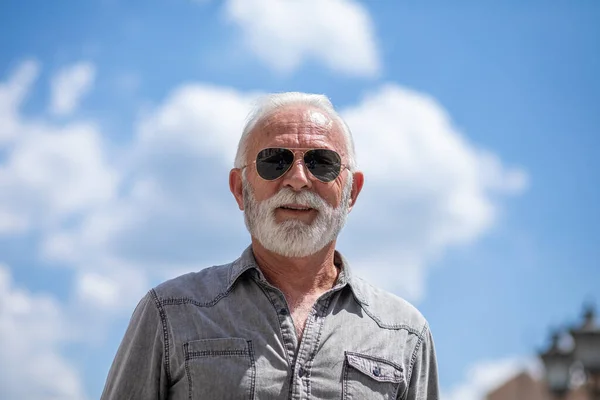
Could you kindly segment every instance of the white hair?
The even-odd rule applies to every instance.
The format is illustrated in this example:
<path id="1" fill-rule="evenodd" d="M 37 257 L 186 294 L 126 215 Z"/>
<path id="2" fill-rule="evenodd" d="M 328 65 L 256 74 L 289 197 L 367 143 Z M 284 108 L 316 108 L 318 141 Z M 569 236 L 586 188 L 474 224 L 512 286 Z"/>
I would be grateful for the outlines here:
<path id="1" fill-rule="evenodd" d="M 262 120 L 281 108 L 292 105 L 300 105 L 312 107 L 324 112 L 337 123 L 341 129 L 346 141 L 347 165 L 350 172 L 354 172 L 357 167 L 355 157 L 354 143 L 350 129 L 346 123 L 335 110 L 331 102 L 327 96 L 318 94 L 312 94 L 297 92 L 286 92 L 284 93 L 274 93 L 263 96 L 256 103 L 253 109 L 249 114 L 239 142 L 234 164 L 235 168 L 241 168 L 246 164 L 247 156 L 248 139 L 255 126 Z"/>

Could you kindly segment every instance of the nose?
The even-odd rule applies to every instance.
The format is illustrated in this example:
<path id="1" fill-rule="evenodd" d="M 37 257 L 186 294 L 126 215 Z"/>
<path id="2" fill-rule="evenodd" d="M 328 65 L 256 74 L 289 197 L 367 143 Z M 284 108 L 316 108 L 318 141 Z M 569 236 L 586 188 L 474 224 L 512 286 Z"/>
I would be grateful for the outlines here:
<path id="1" fill-rule="evenodd" d="M 283 178 L 283 182 L 282 183 L 285 187 L 289 187 L 293 190 L 298 191 L 305 189 L 309 189 L 312 187 L 312 183 L 308 175 L 308 171 L 305 167 L 303 159 L 296 159 L 290 168 L 286 173 Z"/>

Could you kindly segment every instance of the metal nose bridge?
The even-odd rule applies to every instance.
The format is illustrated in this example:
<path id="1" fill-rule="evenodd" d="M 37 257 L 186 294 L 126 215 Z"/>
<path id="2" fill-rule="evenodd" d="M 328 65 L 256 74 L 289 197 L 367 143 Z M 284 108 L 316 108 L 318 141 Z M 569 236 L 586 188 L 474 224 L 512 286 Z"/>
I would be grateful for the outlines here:
<path id="1" fill-rule="evenodd" d="M 300 150 L 288 149 L 293 152 L 294 156 L 294 159 L 291 164 L 287 171 L 284 174 L 284 176 L 288 174 L 298 163 L 301 163 L 303 167 L 303 171 L 308 181 L 312 175 L 309 170 L 304 159 L 304 156 L 307 150 Z M 298 153 L 300 153 L 300 157 L 298 157 Z"/>

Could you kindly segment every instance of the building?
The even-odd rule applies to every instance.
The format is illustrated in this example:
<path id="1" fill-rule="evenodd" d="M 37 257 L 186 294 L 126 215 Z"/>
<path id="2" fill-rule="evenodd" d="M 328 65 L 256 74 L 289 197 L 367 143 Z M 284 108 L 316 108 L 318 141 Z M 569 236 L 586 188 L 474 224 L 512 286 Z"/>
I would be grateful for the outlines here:
<path id="1" fill-rule="evenodd" d="M 487 394 L 485 400 L 553 400 L 554 398 L 547 389 L 545 383 L 534 378 L 527 372 L 522 372 L 506 382 L 499 387 Z M 562 400 L 589 400 L 586 390 L 583 386 L 568 393 Z"/>
<path id="2" fill-rule="evenodd" d="M 567 330 L 554 332 L 550 346 L 538 354 L 544 365 L 545 375 L 543 381 L 526 372 L 522 372 L 487 394 L 485 400 L 600 400 L 600 327 L 596 320 L 596 314 L 594 308 L 590 305 L 585 309 L 583 321 L 580 325 Z M 561 338 L 571 339 L 563 342 Z"/>

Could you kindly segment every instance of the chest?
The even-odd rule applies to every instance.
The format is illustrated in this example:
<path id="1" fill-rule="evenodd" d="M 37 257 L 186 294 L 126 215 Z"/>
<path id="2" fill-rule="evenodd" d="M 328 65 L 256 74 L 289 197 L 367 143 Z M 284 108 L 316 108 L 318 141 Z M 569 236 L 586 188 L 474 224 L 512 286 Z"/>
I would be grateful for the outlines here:
<path id="1" fill-rule="evenodd" d="M 272 347 L 257 340 L 241 338 L 225 338 L 201 340 L 190 343 L 186 347 L 185 377 L 177 391 L 186 395 L 185 399 L 371 399 L 401 399 L 407 387 L 403 364 L 393 356 L 383 351 L 382 345 L 377 349 L 350 344 L 344 339 L 357 335 L 352 330 L 342 331 L 332 335 L 321 335 L 320 347 L 307 342 L 307 338 L 316 338 L 319 334 L 308 325 L 295 359 L 290 362 L 283 357 L 271 358 Z M 334 346 L 323 346 L 324 343 L 340 343 Z"/>
<path id="2" fill-rule="evenodd" d="M 288 300 L 289 307 L 291 316 L 295 330 L 298 341 L 301 341 L 306 323 L 308 319 L 314 311 L 314 307 L 316 299 L 306 299 L 299 301 L 294 302 Z"/>
<path id="3" fill-rule="evenodd" d="M 187 311 L 185 321 L 170 320 L 174 323 L 193 324 L 195 333 L 187 338 L 180 338 L 173 343 L 174 357 L 173 363 L 175 384 L 170 389 L 171 399 L 313 399 L 401 399 L 406 387 L 406 369 L 415 345 L 403 330 L 381 330 L 374 321 L 364 315 L 353 303 L 333 305 L 327 302 L 307 305 L 296 303 L 294 307 L 286 307 L 285 299 L 273 298 L 266 304 L 240 304 L 238 309 L 227 307 L 208 310 L 200 309 L 192 319 Z M 294 328 L 302 322 L 303 329 L 300 336 Z"/>

